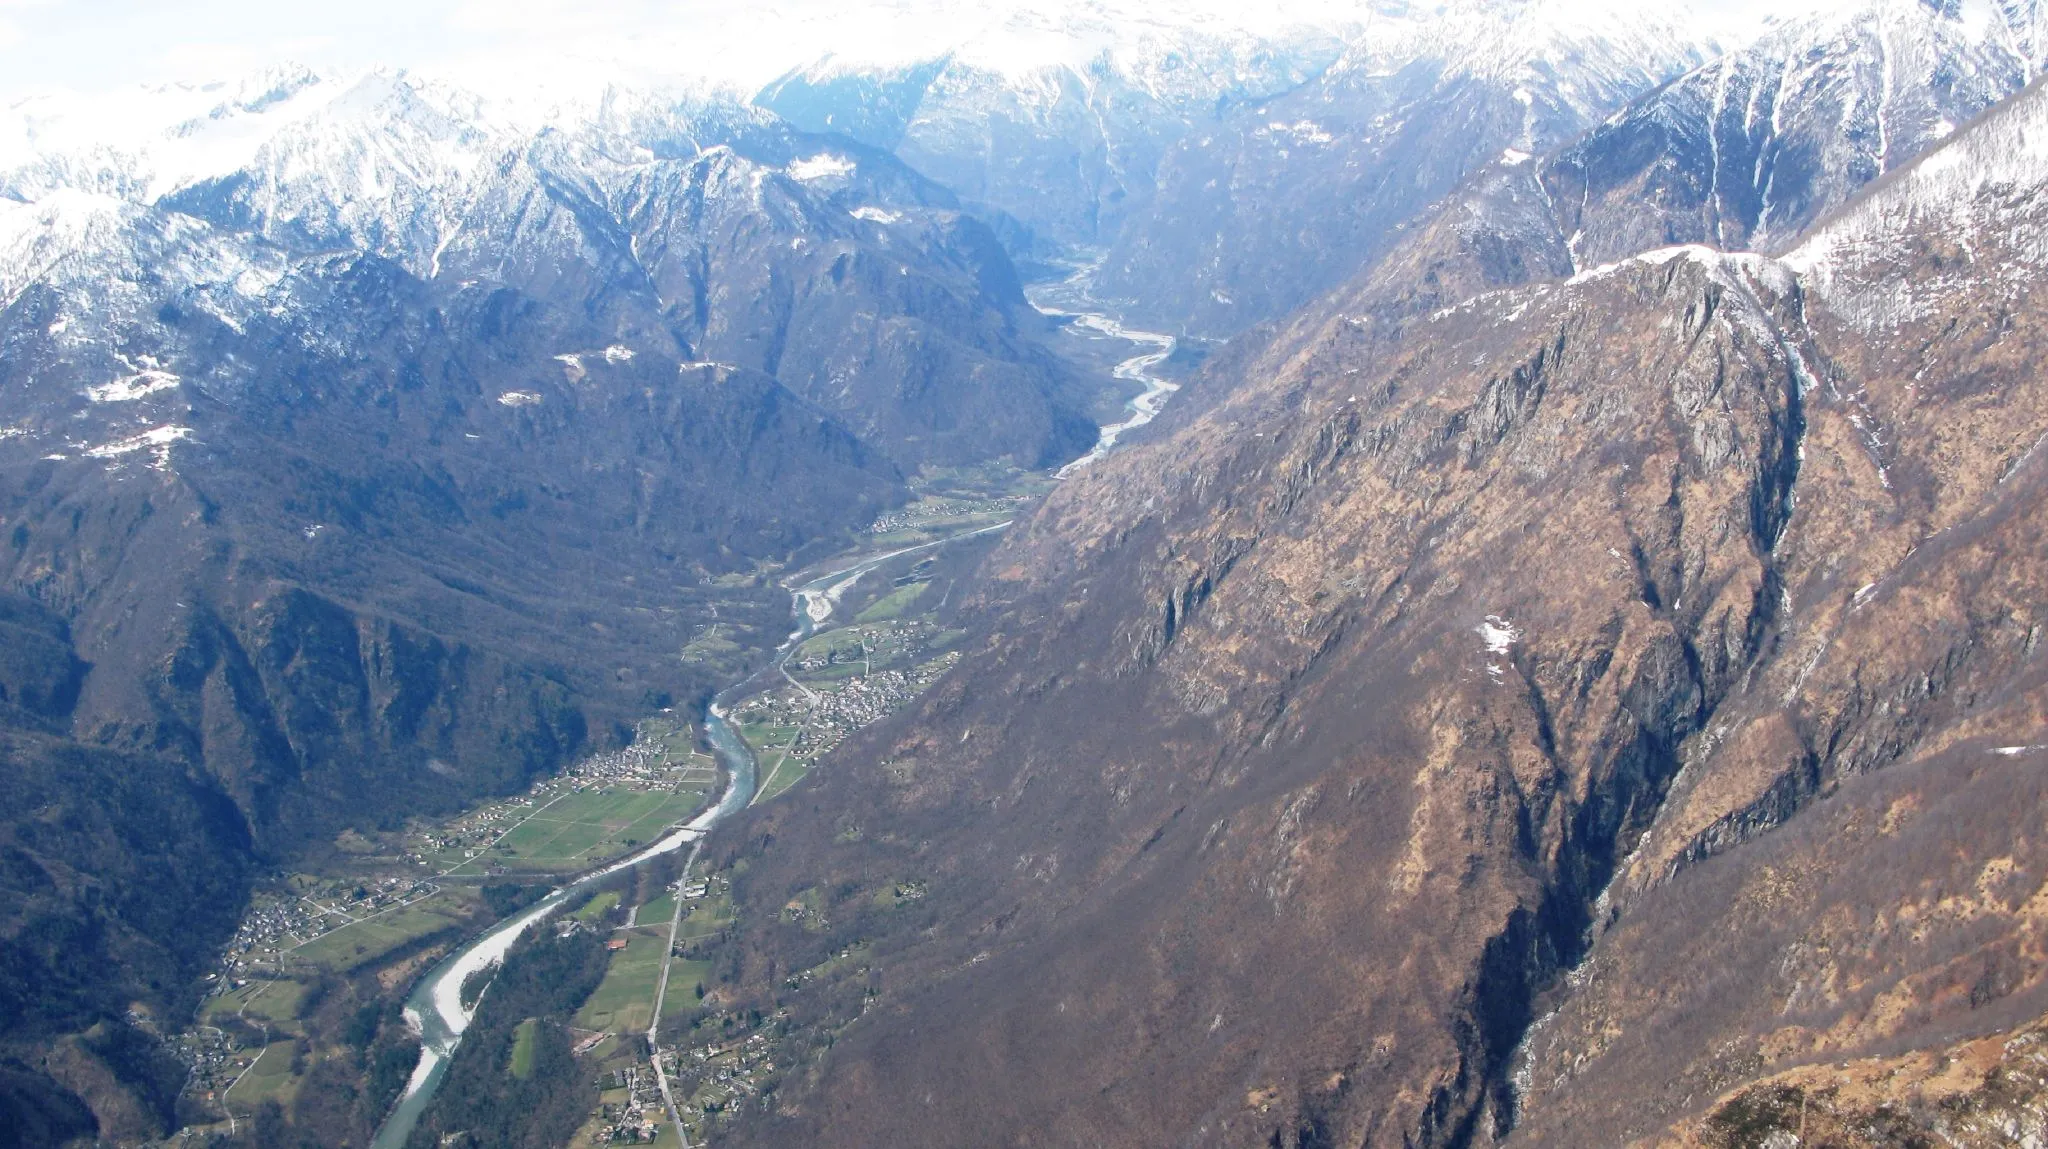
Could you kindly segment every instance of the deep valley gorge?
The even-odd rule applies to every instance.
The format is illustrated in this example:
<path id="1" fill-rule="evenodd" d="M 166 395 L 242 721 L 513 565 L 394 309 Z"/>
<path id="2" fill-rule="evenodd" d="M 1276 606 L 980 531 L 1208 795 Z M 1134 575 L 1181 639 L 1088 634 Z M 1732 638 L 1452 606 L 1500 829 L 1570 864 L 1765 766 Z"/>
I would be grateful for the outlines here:
<path id="1" fill-rule="evenodd" d="M 1816 0 L 1779 5 L 1573 0 L 1285 0 L 1266 11 L 1107 0 L 864 3 L 548 14 L 538 41 L 550 69 L 375 40 L 374 65 L 279 63 L 211 79 L 28 91 L 0 105 L 0 1146 L 467 1149 L 589 1146 L 1874 1147 L 2048 1146 L 2048 371 L 2048 6 L 2033 0 Z"/>

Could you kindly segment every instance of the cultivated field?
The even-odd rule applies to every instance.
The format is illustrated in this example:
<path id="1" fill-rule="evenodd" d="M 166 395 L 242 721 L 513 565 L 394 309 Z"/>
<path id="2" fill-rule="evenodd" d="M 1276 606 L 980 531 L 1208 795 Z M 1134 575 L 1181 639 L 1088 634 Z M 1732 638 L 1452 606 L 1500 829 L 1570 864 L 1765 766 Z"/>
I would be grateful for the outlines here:
<path id="1" fill-rule="evenodd" d="M 639 908 L 637 923 L 644 926 L 666 925 L 673 915 L 675 904 L 675 894 L 667 893 Z"/>
<path id="2" fill-rule="evenodd" d="M 628 946 L 612 955 L 604 980 L 585 1003 L 577 1017 L 576 1025 L 587 1029 L 620 1033 L 645 1030 L 651 1021 L 654 998 L 669 930 L 665 921 L 659 928 L 645 927 L 615 932 L 614 937 L 628 940 Z M 672 972 L 671 994 L 678 988 Z"/>
<path id="3" fill-rule="evenodd" d="M 563 794 L 538 809 L 475 856 L 452 867 L 449 874 L 488 873 L 494 870 L 558 872 L 578 871 L 661 837 L 669 828 L 695 814 L 704 805 L 704 794 L 693 790 L 590 789 Z"/>
<path id="4" fill-rule="evenodd" d="M 297 961 L 328 966 L 345 973 L 374 962 L 400 946 L 448 927 L 467 924 L 470 918 L 465 892 L 450 890 L 411 905 L 361 919 L 321 935 L 290 952 Z"/>

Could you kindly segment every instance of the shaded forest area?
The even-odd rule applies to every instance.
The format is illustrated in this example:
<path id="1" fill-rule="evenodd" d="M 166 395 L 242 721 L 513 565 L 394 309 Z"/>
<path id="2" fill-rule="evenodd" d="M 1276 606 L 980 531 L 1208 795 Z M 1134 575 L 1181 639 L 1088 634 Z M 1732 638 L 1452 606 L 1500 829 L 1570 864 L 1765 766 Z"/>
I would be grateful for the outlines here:
<path id="1" fill-rule="evenodd" d="M 456 1145 L 510 1149 L 548 1149 L 566 1142 L 597 1102 L 595 1074 L 579 1070 L 565 1025 L 604 978 L 608 956 L 602 935 L 582 929 L 564 936 L 545 924 L 514 949 L 480 1001 L 476 1015 L 455 1054 L 442 1085 L 407 1143 L 411 1149 Z"/>

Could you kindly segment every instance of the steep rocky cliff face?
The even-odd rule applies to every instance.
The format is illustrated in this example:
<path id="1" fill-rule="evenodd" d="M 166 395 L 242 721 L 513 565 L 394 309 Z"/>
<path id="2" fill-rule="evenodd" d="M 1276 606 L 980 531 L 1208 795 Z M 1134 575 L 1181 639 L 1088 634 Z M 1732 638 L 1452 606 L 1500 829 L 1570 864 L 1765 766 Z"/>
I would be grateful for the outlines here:
<path id="1" fill-rule="evenodd" d="M 1572 1144 L 1589 1128 L 1645 1137 L 1757 1079 L 1803 1069 L 1811 1093 L 1850 1088 L 1867 1060 L 1958 1047 L 1955 1081 L 1899 1070 L 1897 1086 L 1864 1091 L 1866 1111 L 1893 1102 L 1898 1129 L 1986 1145 L 1962 1120 L 2023 1083 L 2025 1035 L 2048 1009 L 2039 960 L 2044 863 L 2037 822 L 2043 687 L 2039 650 L 2042 410 L 2037 363 L 2041 346 L 2042 166 L 2048 105 L 2036 89 L 1831 221 L 1786 258 L 1813 290 L 1813 325 L 1828 356 L 1816 364 L 1815 419 L 1787 548 L 1789 621 L 1776 653 L 1715 719 L 1656 826 L 1620 872 L 1609 902 L 1618 916 L 1558 1013 L 1530 1043 L 1529 1139 Z M 2015 1062 L 2002 1070 L 1969 1043 L 2001 1033 Z M 1798 1118 L 1742 1117 L 1765 1133 Z M 1646 958 L 1657 966 L 1654 1007 L 1645 999 Z M 1840 1093 L 1816 1109 L 1859 1105 Z"/>
<path id="2" fill-rule="evenodd" d="M 1765 555 L 1781 525 L 1799 409 L 1768 306 L 1684 259 L 1531 298 L 1511 325 L 1452 315 L 1393 337 L 1336 319 L 1293 371 L 1217 407 L 1169 447 L 1138 452 L 1054 500 L 1010 555 L 1020 577 L 993 644 L 907 728 L 874 747 L 873 771 L 837 772 L 815 801 L 892 848 L 795 853 L 796 826 L 765 829 L 805 877 L 900 869 L 929 880 L 942 904 L 939 942 L 914 945 L 883 982 L 920 986 L 836 1048 L 816 1116 L 866 1143 L 953 1144 L 970 1129 L 1051 1126 L 1050 1140 L 1127 1144 L 1407 1136 L 1455 1142 L 1506 1104 L 1501 1087 L 1530 989 L 1571 949 L 1623 835 L 1640 832 L 1697 724 L 1768 624 Z M 1718 285 L 1760 330 L 1700 321 Z M 1694 339 L 1655 336 L 1675 300 L 1696 306 Z M 1611 441 L 1590 461 L 1570 446 L 1589 423 Z M 1525 571 L 1584 569 L 1585 584 L 1566 588 Z M 892 1110 L 880 1100 L 894 1094 L 934 1098 L 929 1109 Z M 1684 579 L 1715 592 L 1682 601 Z"/>
<path id="3" fill-rule="evenodd" d="M 1784 260 L 1677 247 L 1548 282 L 1562 237 L 1449 205 L 1374 277 L 1300 316 L 1238 365 L 1240 385 L 1163 423 L 1161 435 L 1064 486 L 990 561 L 983 645 L 915 711 L 856 742 L 793 803 L 756 814 L 725 848 L 743 858 L 759 991 L 857 937 L 871 941 L 876 968 L 830 1053 L 740 1136 L 746 1143 L 963 1144 L 1615 1144 L 1640 1136 L 1747 1145 L 1798 1115 L 1849 1126 L 1881 1110 L 1904 1128 L 1990 1129 L 2038 1088 L 2026 1036 L 2041 1015 L 2034 757 L 2040 754 L 2038 446 L 2048 427 L 2037 378 L 2044 100 L 2033 92 L 1864 198 Z M 876 884 L 916 879 L 931 892 L 909 915 L 876 910 Z M 823 929 L 801 930 L 771 912 L 806 889 L 820 896 Z M 1472 195 L 1542 211 L 1511 171 Z M 1886 1109 L 1881 1080 L 1927 1086 Z M 1944 1051 L 1971 1060 L 1936 1083 Z"/>

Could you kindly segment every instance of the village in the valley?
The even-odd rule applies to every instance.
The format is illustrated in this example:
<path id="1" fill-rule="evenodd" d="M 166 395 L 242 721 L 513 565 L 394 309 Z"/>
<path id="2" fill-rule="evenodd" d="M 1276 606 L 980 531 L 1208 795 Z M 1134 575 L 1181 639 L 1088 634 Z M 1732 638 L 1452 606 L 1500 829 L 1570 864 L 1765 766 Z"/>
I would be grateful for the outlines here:
<path id="1" fill-rule="evenodd" d="M 173 1044 L 189 1071 L 184 1095 L 202 1112 L 213 1112 L 227 1125 L 250 1115 L 266 1100 L 289 1101 L 317 1044 L 304 1024 L 323 978 L 367 976 L 394 992 L 421 974 L 452 945 L 511 904 L 505 897 L 530 899 L 563 879 L 662 837 L 713 801 L 723 785 L 723 773 L 690 724 L 669 713 L 644 720 L 632 745 L 588 757 L 521 794 L 485 804 L 443 822 L 421 822 L 372 838 L 353 831 L 342 833 L 327 864 L 280 876 L 259 892 L 208 982 L 213 987 L 196 1024 Z"/>
<path id="2" fill-rule="evenodd" d="M 623 1039 L 647 1028 L 631 1006 L 603 1019 L 604 986 L 585 1008 L 584 1021 L 611 1020 L 611 1029 L 585 1037 L 584 1054 L 605 1063 L 601 1106 L 578 1141 L 590 1144 L 671 1143 L 660 1079 L 664 1074 L 685 1134 L 696 1144 L 750 1107 L 769 1109 L 779 1075 L 818 1038 L 784 1008 L 768 1014 L 728 1006 L 712 965 L 737 921 L 728 874 L 695 872 L 684 876 L 672 889 L 681 901 L 657 1046 L 622 1062 Z M 797 785 L 843 740 L 909 705 L 958 661 L 961 633 L 944 622 L 954 577 L 938 553 L 915 551 L 870 572 L 838 598 L 821 630 L 792 650 L 768 688 L 734 704 L 729 718 L 757 755 L 757 802 L 771 802 Z M 999 523 L 1016 502 L 1008 496 L 976 500 L 928 500 L 876 523 L 883 546 L 912 547 Z M 657 941 L 674 906 L 664 901 L 635 909 L 631 928 L 615 939 L 614 971 L 640 968 L 629 955 Z M 869 973 L 865 945 L 833 952 L 820 966 L 787 975 L 783 990 L 796 995 L 818 979 L 863 978 Z M 811 892 L 781 908 L 780 920 L 792 929 L 819 931 L 826 926 Z M 924 882 L 905 879 L 885 891 L 889 905 L 908 905 L 926 896 Z"/>

